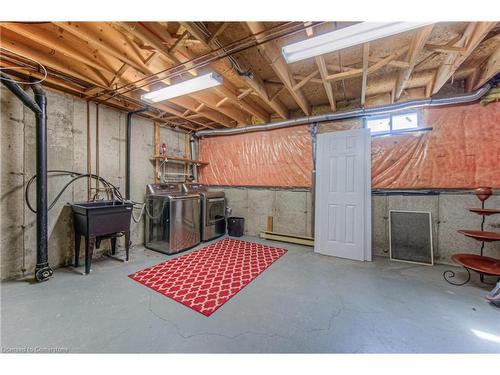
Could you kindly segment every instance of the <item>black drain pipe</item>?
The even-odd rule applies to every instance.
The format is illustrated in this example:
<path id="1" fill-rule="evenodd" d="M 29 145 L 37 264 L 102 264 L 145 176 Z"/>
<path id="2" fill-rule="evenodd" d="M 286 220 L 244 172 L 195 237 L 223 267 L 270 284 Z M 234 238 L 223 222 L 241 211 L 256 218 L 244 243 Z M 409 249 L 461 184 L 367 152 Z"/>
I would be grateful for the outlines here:
<path id="1" fill-rule="evenodd" d="M 1 76 L 1 82 L 30 109 L 33 111 L 36 117 L 36 172 L 37 176 L 36 183 L 37 191 L 36 195 L 37 201 L 36 205 L 37 215 L 37 237 L 36 241 L 37 247 L 35 273 L 35 277 L 37 281 L 44 281 L 51 277 L 53 273 L 48 261 L 48 218 L 47 195 L 47 112 L 46 114 L 47 102 L 46 96 L 40 84 L 32 84 L 31 87 L 34 93 L 35 100 L 28 96 L 24 90 L 8 76 L 0 72 Z"/>
<path id="2" fill-rule="evenodd" d="M 132 116 L 135 114 L 141 113 L 146 111 L 150 108 L 146 107 L 135 111 L 128 112 L 127 117 L 127 122 L 126 145 L 126 168 L 125 195 L 126 201 L 131 199 L 130 194 L 131 196 L 130 190 L 131 192 L 130 185 L 130 179 L 131 157 L 131 134 Z"/>

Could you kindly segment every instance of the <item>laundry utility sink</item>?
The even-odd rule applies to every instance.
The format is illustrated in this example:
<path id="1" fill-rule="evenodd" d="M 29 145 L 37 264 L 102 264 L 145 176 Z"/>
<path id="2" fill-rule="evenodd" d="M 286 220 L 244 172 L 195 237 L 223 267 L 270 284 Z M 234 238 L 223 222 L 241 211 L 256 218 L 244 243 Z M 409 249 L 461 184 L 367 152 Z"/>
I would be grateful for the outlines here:
<path id="1" fill-rule="evenodd" d="M 106 238 L 111 238 L 112 255 L 115 253 L 116 245 L 116 238 L 120 236 L 125 235 L 126 260 L 128 261 L 129 255 L 130 233 L 130 223 L 133 206 L 133 203 L 113 200 L 105 201 L 85 202 L 72 204 L 75 234 L 75 266 L 78 266 L 79 260 L 79 253 L 81 236 L 85 236 L 85 274 L 89 274 L 93 250 L 96 243 L 99 244 L 101 239 Z"/>

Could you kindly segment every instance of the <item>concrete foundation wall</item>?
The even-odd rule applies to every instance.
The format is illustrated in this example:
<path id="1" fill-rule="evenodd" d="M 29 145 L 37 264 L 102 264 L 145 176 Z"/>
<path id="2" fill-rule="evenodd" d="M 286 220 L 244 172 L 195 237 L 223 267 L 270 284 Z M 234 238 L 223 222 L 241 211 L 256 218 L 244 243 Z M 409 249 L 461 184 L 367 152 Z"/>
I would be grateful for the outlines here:
<path id="1" fill-rule="evenodd" d="M 459 194 L 443 193 L 439 195 L 423 196 L 389 195 L 382 196 L 378 195 L 372 196 L 372 250 L 374 255 L 389 256 L 389 226 L 388 222 L 389 210 L 405 210 L 430 211 L 432 218 L 434 257 L 436 263 L 450 263 L 450 255 L 459 252 L 479 253 L 480 242 L 468 238 L 457 232 L 458 229 L 480 229 L 481 217 L 468 211 L 469 207 L 480 207 L 480 202 L 473 194 L 463 193 Z M 274 232 L 308 236 L 312 235 L 312 215 L 311 192 L 303 190 L 298 191 L 277 189 L 239 188 L 233 187 L 213 187 L 213 190 L 223 190 L 226 194 L 228 204 L 232 209 L 232 216 L 245 217 L 245 234 L 257 236 L 261 232 L 266 230 L 268 216 L 274 216 Z M 500 215 L 487 217 L 484 227 L 486 231 L 498 231 L 500 227 Z M 500 243 L 486 243 L 484 254 L 489 256 L 500 257 Z M 500 207 L 500 195 L 493 195 L 486 203 L 486 207 Z"/>
<path id="2" fill-rule="evenodd" d="M 0 245 L 1 279 L 13 278 L 31 274 L 34 270 L 36 253 L 36 216 L 25 206 L 24 195 L 25 184 L 35 172 L 35 116 L 9 91 L 1 85 L 1 174 L 0 197 L 1 204 L 0 221 L 1 240 Z M 69 96 L 46 90 L 48 102 L 48 169 L 63 169 L 87 173 L 87 105 L 85 101 Z M 125 157 L 126 113 L 99 105 L 99 174 L 117 186 L 124 194 L 125 176 Z M 87 179 L 82 179 L 69 187 L 59 201 L 49 213 L 49 263 L 53 267 L 69 264 L 73 256 L 74 235 L 71 209 L 67 202 L 85 201 L 87 197 Z M 146 184 L 152 182 L 154 175 L 153 164 L 148 160 L 153 152 L 154 123 L 135 115 L 133 122 L 132 135 L 131 178 L 132 200 L 143 202 Z M 169 154 L 184 155 L 184 134 L 161 128 L 161 141 L 167 144 Z M 96 104 L 91 104 L 90 109 L 92 173 L 96 173 Z M 48 192 L 49 204 L 69 178 L 68 177 L 49 177 Z M 138 224 L 132 223 L 132 244 L 143 244 L 144 227 L 142 222 Z M 182 171 L 182 165 L 170 165 L 168 171 Z M 109 241 L 104 241 L 97 253 L 109 248 Z M 36 197 L 34 183 L 30 196 L 34 206 Z"/>

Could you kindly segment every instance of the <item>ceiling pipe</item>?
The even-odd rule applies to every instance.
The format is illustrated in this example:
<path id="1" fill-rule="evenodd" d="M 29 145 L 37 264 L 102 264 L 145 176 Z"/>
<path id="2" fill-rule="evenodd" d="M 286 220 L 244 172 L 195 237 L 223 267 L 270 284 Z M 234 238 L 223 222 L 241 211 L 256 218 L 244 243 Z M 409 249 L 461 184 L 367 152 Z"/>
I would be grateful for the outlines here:
<path id="1" fill-rule="evenodd" d="M 243 127 L 234 128 L 203 130 L 195 132 L 193 136 L 200 137 L 217 136 L 230 135 L 270 130 L 301 125 L 331 121 L 368 116 L 381 115 L 397 111 L 413 109 L 424 107 L 431 107 L 451 105 L 470 103 L 479 100 L 492 87 L 489 83 L 474 92 L 451 97 L 423 99 L 393 104 L 365 109 L 358 109 L 312 116 L 308 116 L 260 125 L 251 125 Z"/>
<path id="2" fill-rule="evenodd" d="M 34 93 L 34 99 L 27 95 L 25 91 L 15 82 L 8 76 L 0 72 L 1 82 L 30 109 L 35 113 L 36 119 L 36 221 L 36 243 L 37 247 L 36 254 L 35 279 L 40 282 L 48 280 L 53 275 L 53 271 L 49 265 L 48 258 L 48 215 L 47 192 L 47 98 L 40 84 L 32 84 L 30 86 Z"/>

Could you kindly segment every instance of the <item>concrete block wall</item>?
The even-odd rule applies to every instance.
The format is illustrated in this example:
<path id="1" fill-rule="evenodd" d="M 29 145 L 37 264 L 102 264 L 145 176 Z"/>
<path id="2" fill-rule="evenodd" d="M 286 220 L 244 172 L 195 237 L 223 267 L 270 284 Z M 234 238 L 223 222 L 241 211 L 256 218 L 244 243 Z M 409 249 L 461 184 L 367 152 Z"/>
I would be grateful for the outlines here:
<path id="1" fill-rule="evenodd" d="M 480 229 L 481 217 L 468 211 L 469 207 L 480 207 L 480 203 L 473 193 L 442 193 L 438 195 L 372 195 L 372 250 L 374 255 L 389 257 L 389 210 L 405 210 L 430 211 L 432 217 L 433 243 L 435 263 L 451 264 L 450 257 L 453 253 L 464 252 L 479 253 L 480 242 L 468 238 L 457 232 L 458 229 Z M 274 231 L 282 233 L 307 236 L 312 236 L 312 208 L 311 193 L 306 190 L 294 190 L 238 187 L 212 187 L 212 190 L 223 190 L 226 194 L 228 204 L 232 209 L 232 216 L 245 217 L 245 234 L 255 236 L 266 229 L 268 216 L 274 216 Z M 500 231 L 500 215 L 487 217 L 485 224 L 485 231 Z M 486 243 L 484 255 L 500 258 L 500 242 Z M 500 195 L 493 195 L 486 203 L 486 207 L 500 207 Z"/>
<path id="2" fill-rule="evenodd" d="M 312 209 L 311 192 L 304 190 L 291 190 L 256 188 L 220 187 L 213 187 L 213 190 L 225 191 L 228 206 L 232 208 L 232 212 L 231 216 L 245 217 L 245 235 L 258 236 L 260 232 L 266 230 L 268 216 L 273 216 L 273 223 L 275 232 L 285 233 L 306 236 L 312 236 Z"/>
<path id="3" fill-rule="evenodd" d="M 15 278 L 30 274 L 34 271 L 36 251 L 36 216 L 25 206 L 24 195 L 25 184 L 35 172 L 35 116 L 9 91 L 1 85 L 1 133 L 0 234 L 0 279 Z M 48 101 L 48 168 L 87 172 L 87 103 L 77 98 L 46 90 Z M 125 172 L 126 113 L 101 105 L 99 109 L 99 174 L 120 188 L 124 194 Z M 87 197 L 87 179 L 82 179 L 69 187 L 59 201 L 49 213 L 49 263 L 54 267 L 70 264 L 74 253 L 74 235 L 71 209 L 67 202 L 85 201 Z M 153 152 L 154 126 L 152 121 L 136 116 L 133 120 L 132 137 L 131 178 L 132 199 L 140 202 L 144 200 L 145 184 L 152 182 L 155 169 L 149 159 Z M 167 144 L 169 154 L 184 155 L 184 135 L 161 127 L 160 139 Z M 92 171 L 95 174 L 96 140 L 96 104 L 90 104 L 91 157 Z M 48 196 L 50 203 L 69 177 L 49 177 Z M 139 225 L 132 222 L 132 243 L 143 244 L 144 226 L 142 221 Z M 109 242 L 104 240 L 98 253 L 109 249 Z M 169 171 L 183 171 L 182 165 L 169 166 Z M 35 203 L 35 188 L 30 192 L 31 202 Z"/>

